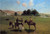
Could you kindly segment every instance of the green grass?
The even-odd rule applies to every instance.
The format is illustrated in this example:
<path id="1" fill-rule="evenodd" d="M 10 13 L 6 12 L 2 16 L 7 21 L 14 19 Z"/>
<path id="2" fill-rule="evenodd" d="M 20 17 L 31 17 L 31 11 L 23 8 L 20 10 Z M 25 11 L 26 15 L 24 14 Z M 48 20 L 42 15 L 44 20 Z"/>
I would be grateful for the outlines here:
<path id="1" fill-rule="evenodd" d="M 50 18 L 44 18 L 31 16 L 33 20 L 36 24 L 36 31 L 34 32 L 29 33 L 31 34 L 50 34 Z M 4 30 L 8 32 L 8 34 L 24 34 L 22 33 L 27 34 L 29 34 L 25 31 L 21 32 L 13 32 L 9 30 L 11 29 L 8 29 L 9 25 L 8 25 L 10 20 L 11 21 L 14 23 L 17 17 L 20 19 L 22 17 L 24 21 L 26 18 L 28 21 L 30 16 L 6 16 L 7 17 L 3 16 L 5 17 L 0 17 L 0 28 L 1 26 L 0 30 Z M 27 24 L 24 24 L 24 27 L 27 29 L 29 29 Z M 11 19 L 8 21 L 4 20 L 7 18 Z M 35 29 L 34 28 L 31 24 L 31 29 Z"/>

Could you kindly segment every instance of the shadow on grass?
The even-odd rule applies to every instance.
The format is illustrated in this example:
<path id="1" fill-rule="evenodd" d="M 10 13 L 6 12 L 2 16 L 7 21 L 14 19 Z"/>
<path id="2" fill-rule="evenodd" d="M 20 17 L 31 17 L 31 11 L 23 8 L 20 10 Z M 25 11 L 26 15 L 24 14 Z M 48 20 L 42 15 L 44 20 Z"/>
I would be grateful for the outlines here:
<path id="1" fill-rule="evenodd" d="M 29 29 L 25 29 L 26 32 L 31 33 L 29 32 L 34 32 L 36 30 Z"/>
<path id="2" fill-rule="evenodd" d="M 7 34 L 7 32 L 5 31 L 0 31 L 0 34 Z"/>
<path id="3" fill-rule="evenodd" d="M 36 30 L 28 29 L 23 30 L 27 32 L 27 33 L 32 32 L 34 32 Z M 22 32 L 22 30 L 14 29 L 12 30 L 9 31 L 19 32 Z"/>
<path id="4" fill-rule="evenodd" d="M 16 29 L 12 29 L 14 30 L 9 30 L 11 31 L 18 32 L 22 32 L 22 30 Z"/>

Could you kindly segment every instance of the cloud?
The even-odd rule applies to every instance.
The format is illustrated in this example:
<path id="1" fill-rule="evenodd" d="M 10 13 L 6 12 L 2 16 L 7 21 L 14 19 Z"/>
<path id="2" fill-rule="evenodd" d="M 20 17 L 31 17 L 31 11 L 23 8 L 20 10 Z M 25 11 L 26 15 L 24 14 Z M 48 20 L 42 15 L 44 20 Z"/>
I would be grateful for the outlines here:
<path id="1" fill-rule="evenodd" d="M 34 5 L 33 1 L 35 0 L 30 0 L 29 5 L 29 6 L 33 6 Z"/>
<path id="2" fill-rule="evenodd" d="M 20 1 L 17 1 L 17 4 L 20 4 Z"/>
<path id="3" fill-rule="evenodd" d="M 50 14 L 50 9 L 48 8 L 46 8 L 46 3 L 44 2 L 40 3 L 39 3 L 34 6 L 38 9 L 38 11 L 41 13 Z"/>
<path id="4" fill-rule="evenodd" d="M 39 12 L 42 13 L 50 14 L 50 8 L 47 8 L 46 3 L 44 2 L 40 3 L 39 3 L 35 5 L 36 9 L 38 9 Z"/>
<path id="5" fill-rule="evenodd" d="M 41 3 L 40 3 L 35 6 L 37 7 L 45 7 L 45 2 Z"/>
<path id="6" fill-rule="evenodd" d="M 22 3 L 22 6 L 27 7 L 27 4 L 26 3 Z"/>

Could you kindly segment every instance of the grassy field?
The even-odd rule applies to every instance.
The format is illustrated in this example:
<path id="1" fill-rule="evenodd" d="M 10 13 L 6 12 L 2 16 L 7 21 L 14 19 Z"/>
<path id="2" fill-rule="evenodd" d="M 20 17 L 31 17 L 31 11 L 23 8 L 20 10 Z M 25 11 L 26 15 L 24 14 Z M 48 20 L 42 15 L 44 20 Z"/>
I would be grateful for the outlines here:
<path id="1" fill-rule="evenodd" d="M 50 18 L 44 18 L 31 16 L 33 20 L 36 24 L 36 31 L 35 31 L 29 33 L 26 31 L 25 30 L 21 32 L 17 31 L 19 32 L 15 31 L 9 31 L 11 30 L 7 28 L 9 28 L 9 24 L 8 26 L 10 20 L 11 21 L 14 23 L 17 17 L 20 19 L 20 17 L 22 17 L 24 21 L 26 18 L 28 21 L 30 16 L 6 16 L 7 17 L 3 16 L 5 17 L 0 17 L 0 31 L 7 31 L 8 33 L 9 34 L 50 34 Z M 24 27 L 27 29 L 29 29 L 27 24 L 25 22 Z M 34 26 L 33 28 L 32 24 L 30 29 L 34 30 Z M 8 21 L 4 20 L 7 18 L 11 19 Z M 17 29 L 17 28 L 16 27 L 16 29 Z"/>

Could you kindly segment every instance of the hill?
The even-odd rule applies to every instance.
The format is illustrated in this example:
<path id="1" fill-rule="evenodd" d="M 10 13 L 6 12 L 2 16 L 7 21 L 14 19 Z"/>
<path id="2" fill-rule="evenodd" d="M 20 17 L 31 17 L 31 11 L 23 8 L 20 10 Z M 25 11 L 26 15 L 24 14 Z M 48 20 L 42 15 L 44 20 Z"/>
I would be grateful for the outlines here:
<path id="1" fill-rule="evenodd" d="M 15 11 L 7 10 L 0 10 L 0 15 L 2 15 L 2 14 L 6 16 L 7 15 L 14 15 Z"/>
<path id="2" fill-rule="evenodd" d="M 4 16 L 9 15 L 14 15 L 15 11 L 9 10 L 0 10 L 0 15 L 3 15 L 1 16 L 6 15 Z M 21 11 L 16 11 L 17 14 L 20 15 L 24 12 Z"/>

